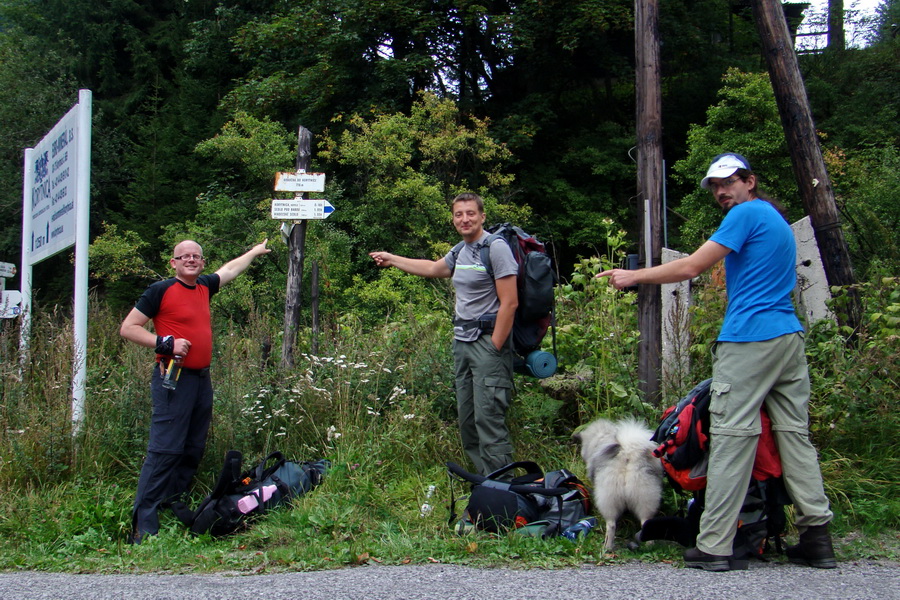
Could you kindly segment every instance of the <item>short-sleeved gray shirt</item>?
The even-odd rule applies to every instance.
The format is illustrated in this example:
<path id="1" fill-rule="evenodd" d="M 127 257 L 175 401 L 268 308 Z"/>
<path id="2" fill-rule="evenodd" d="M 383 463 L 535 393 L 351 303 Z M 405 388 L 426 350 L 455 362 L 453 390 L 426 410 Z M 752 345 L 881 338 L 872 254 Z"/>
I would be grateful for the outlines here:
<path id="1" fill-rule="evenodd" d="M 484 314 L 496 314 L 500 306 L 494 281 L 490 277 L 481 261 L 480 249 L 483 243 L 490 235 L 486 230 L 477 242 L 465 243 L 455 258 L 452 249 L 444 258 L 446 263 L 453 273 L 452 280 L 456 293 L 455 313 L 456 319 L 468 321 L 479 320 Z M 509 245 L 503 239 L 495 239 L 490 248 L 490 257 L 495 279 L 517 274 L 518 267 Z M 454 338 L 461 341 L 475 341 L 483 332 L 477 328 L 465 329 L 456 325 L 454 329 Z"/>

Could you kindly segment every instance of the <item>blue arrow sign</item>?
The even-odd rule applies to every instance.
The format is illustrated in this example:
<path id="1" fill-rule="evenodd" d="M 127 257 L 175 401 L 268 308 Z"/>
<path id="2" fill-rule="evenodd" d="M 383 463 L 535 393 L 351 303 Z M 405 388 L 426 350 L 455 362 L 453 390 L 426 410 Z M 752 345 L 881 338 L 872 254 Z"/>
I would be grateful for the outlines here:
<path id="1" fill-rule="evenodd" d="M 312 219 L 325 219 L 336 209 L 327 200 L 321 199 L 273 199 L 271 209 L 271 218 L 281 220 L 288 220 L 292 221 Z"/>

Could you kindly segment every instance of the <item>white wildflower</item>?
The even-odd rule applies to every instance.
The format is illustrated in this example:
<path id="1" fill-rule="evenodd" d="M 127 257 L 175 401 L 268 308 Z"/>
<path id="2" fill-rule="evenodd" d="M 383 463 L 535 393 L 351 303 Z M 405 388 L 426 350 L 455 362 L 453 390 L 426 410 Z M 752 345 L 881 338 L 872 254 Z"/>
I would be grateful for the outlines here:
<path id="1" fill-rule="evenodd" d="M 389 397 L 389 402 L 393 402 L 393 400 L 402 395 L 406 394 L 406 389 L 395 386 L 392 391 L 391 395 Z"/>

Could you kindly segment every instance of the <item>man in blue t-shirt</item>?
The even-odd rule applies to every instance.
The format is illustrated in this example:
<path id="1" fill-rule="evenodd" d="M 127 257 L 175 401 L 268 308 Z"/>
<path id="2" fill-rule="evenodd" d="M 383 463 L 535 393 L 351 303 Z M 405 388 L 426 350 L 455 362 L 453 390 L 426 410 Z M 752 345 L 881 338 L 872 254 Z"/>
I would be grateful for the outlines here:
<path id="1" fill-rule="evenodd" d="M 463 448 L 479 473 L 486 475 L 512 462 L 512 448 L 505 419 L 511 396 L 513 368 L 513 360 L 510 337 L 518 301 L 516 278 L 518 267 L 509 245 L 502 239 L 493 240 L 489 249 L 493 278 L 481 261 L 481 248 L 491 234 L 484 230 L 485 214 L 482 198 L 474 193 L 462 193 L 452 201 L 453 224 L 465 242 L 437 260 L 408 258 L 381 251 L 369 252 L 378 267 L 395 267 L 407 273 L 430 278 L 451 278 L 456 292 L 453 350 L 458 417 Z"/>
<path id="2" fill-rule="evenodd" d="M 728 304 L 722 328 L 713 349 L 713 375 L 710 410 L 710 449 L 705 506 L 695 547 L 684 551 L 685 566 L 723 572 L 739 566 L 731 558 L 738 517 L 750 480 L 761 426 L 760 409 L 765 402 L 781 458 L 784 482 L 796 508 L 796 526 L 801 533 L 799 544 L 786 549 L 790 561 L 822 568 L 837 566 L 827 525 L 833 517 L 824 490 L 816 452 L 810 441 L 808 427 L 809 377 L 804 348 L 804 331 L 795 313 L 791 297 L 796 281 L 796 248 L 791 228 L 773 204 L 759 195 L 756 178 L 747 160 L 739 154 L 727 153 L 715 157 L 700 185 L 709 190 L 726 214 L 718 230 L 692 255 L 666 264 L 639 270 L 610 269 L 596 276 L 608 277 L 617 290 L 640 284 L 672 283 L 694 278 L 724 258 Z"/>

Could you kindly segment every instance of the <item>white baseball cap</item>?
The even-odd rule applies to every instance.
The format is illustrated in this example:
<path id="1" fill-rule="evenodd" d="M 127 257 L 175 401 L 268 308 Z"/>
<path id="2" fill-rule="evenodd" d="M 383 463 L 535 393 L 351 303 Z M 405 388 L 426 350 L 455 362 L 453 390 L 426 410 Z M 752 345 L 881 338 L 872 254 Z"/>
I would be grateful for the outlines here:
<path id="1" fill-rule="evenodd" d="M 726 153 L 718 155 L 714 158 L 705 176 L 702 180 L 700 185 L 704 189 L 709 189 L 709 178 L 721 178 L 728 177 L 740 169 L 752 171 L 748 161 L 742 155 L 734 153 Z"/>

